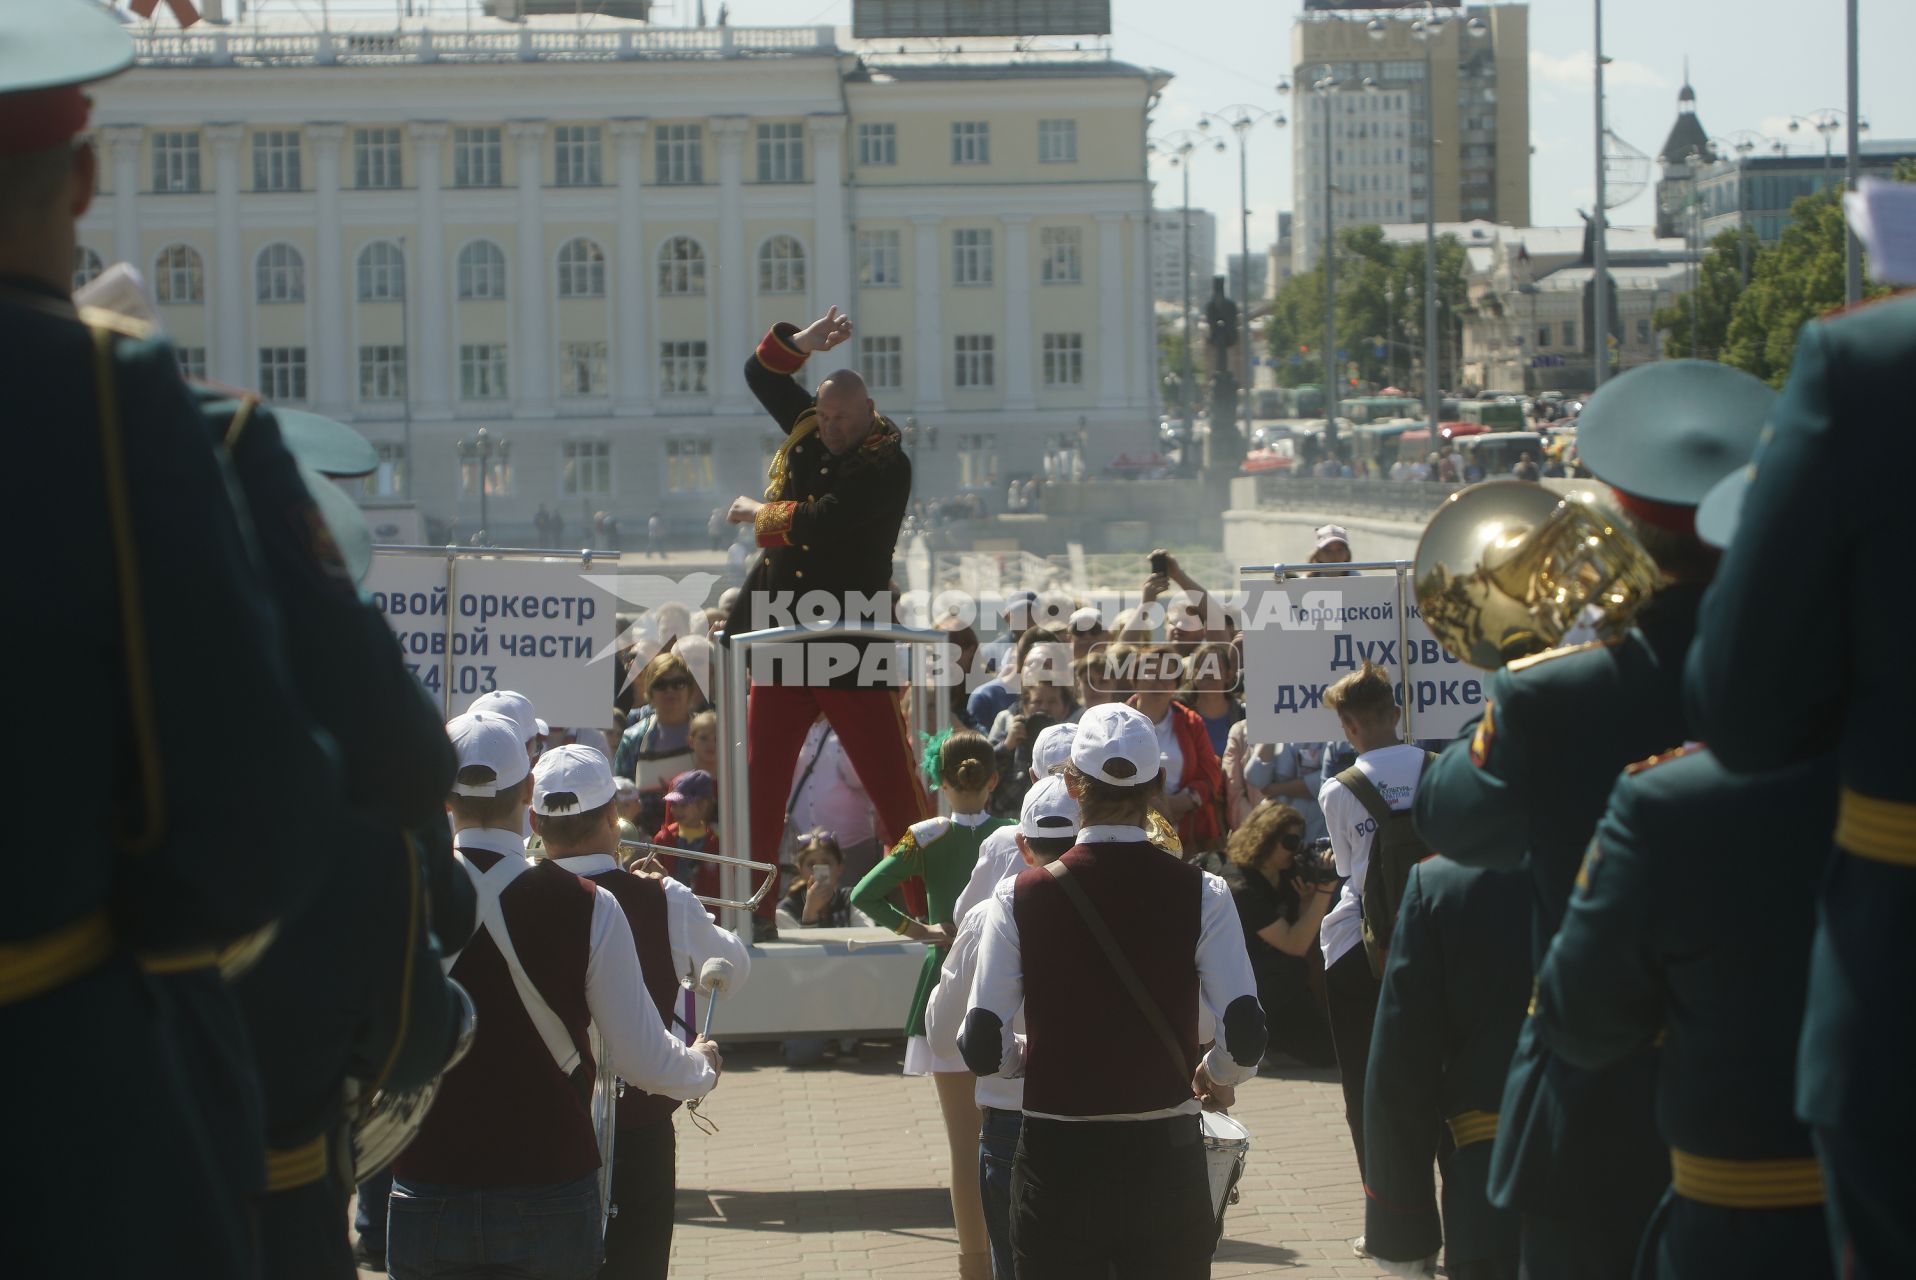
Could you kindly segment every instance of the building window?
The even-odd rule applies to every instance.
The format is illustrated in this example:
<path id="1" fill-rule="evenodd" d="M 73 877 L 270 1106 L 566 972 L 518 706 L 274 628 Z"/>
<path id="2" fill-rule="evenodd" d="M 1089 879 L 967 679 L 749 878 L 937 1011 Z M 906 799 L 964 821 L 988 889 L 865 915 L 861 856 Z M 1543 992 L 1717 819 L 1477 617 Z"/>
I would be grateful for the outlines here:
<path id="1" fill-rule="evenodd" d="M 1077 157 L 1076 119 L 1045 119 L 1038 122 L 1038 150 L 1040 163 L 1076 163 Z"/>
<path id="2" fill-rule="evenodd" d="M 297 191 L 301 189 L 300 152 L 300 133 L 295 130 L 264 130 L 253 134 L 254 191 Z"/>
<path id="3" fill-rule="evenodd" d="M 497 127 L 456 127 L 453 131 L 454 186 L 461 188 L 495 188 L 503 185 L 502 130 Z"/>
<path id="4" fill-rule="evenodd" d="M 675 237 L 665 242 L 658 255 L 659 294 L 669 296 L 702 296 L 705 292 L 705 256 L 699 243 L 687 237 Z"/>
<path id="5" fill-rule="evenodd" d="M 896 138 L 896 125 L 891 123 L 874 123 L 857 125 L 858 163 L 862 166 L 891 166 L 897 163 Z"/>
<path id="6" fill-rule="evenodd" d="M 1045 284 L 1077 284 L 1082 282 L 1081 248 L 1081 230 L 1074 227 L 1046 227 L 1040 229 L 1041 267 L 1041 282 Z"/>
<path id="7" fill-rule="evenodd" d="M 1046 333 L 1042 339 L 1042 359 L 1043 385 L 1053 388 L 1078 387 L 1083 386 L 1083 336 L 1075 333 Z"/>
<path id="8" fill-rule="evenodd" d="M 989 126 L 987 122 L 954 122 L 951 127 L 952 161 L 953 165 L 981 165 L 989 163 Z"/>
<path id="9" fill-rule="evenodd" d="M 702 437 L 667 438 L 666 445 L 667 473 L 667 491 L 675 493 L 705 493 L 716 489 L 710 440 Z"/>
<path id="10" fill-rule="evenodd" d="M 302 346 L 258 348 L 258 388 L 263 397 L 271 401 L 305 400 L 307 392 L 307 371 L 306 348 Z"/>
<path id="11" fill-rule="evenodd" d="M 507 348 L 504 343 L 492 344 L 461 344 L 459 356 L 461 383 L 461 398 L 469 400 L 504 399 L 507 395 Z"/>
<path id="12" fill-rule="evenodd" d="M 795 183 L 805 181 L 804 162 L 803 125 L 798 123 L 774 123 L 760 123 L 756 127 L 757 143 L 758 181 L 764 183 Z"/>
<path id="13" fill-rule="evenodd" d="M 362 478 L 362 496 L 370 498 L 386 498 L 402 496 L 406 491 L 406 456 L 404 443 L 376 443 L 375 448 L 379 461 L 375 470 Z"/>
<path id="14" fill-rule="evenodd" d="M 207 373 L 207 354 L 205 346 L 182 346 L 176 348 L 176 354 L 182 376 L 186 378 L 206 379 Z"/>
<path id="15" fill-rule="evenodd" d="M 1552 347 L 1552 328 L 1546 324 L 1538 326 L 1536 344 L 1539 349 Z"/>
<path id="16" fill-rule="evenodd" d="M 902 260 L 900 231 L 859 231 L 856 242 L 859 286 L 864 287 L 898 287 L 902 281 Z"/>
<path id="17" fill-rule="evenodd" d="M 967 229 L 953 232 L 953 284 L 960 286 L 987 286 L 992 284 L 994 276 L 993 251 L 993 232 L 987 229 Z"/>
<path id="18" fill-rule="evenodd" d="M 610 496 L 612 492 L 612 473 L 609 441 L 601 440 L 573 440 L 562 443 L 562 492 L 567 496 L 584 496 L 591 497 Z"/>
<path id="19" fill-rule="evenodd" d="M 959 335 L 954 340 L 955 361 L 954 382 L 958 389 L 983 389 L 995 386 L 995 369 L 994 365 L 995 339 L 992 335 Z"/>
<path id="20" fill-rule="evenodd" d="M 662 342 L 659 387 L 661 394 L 678 396 L 701 395 L 707 392 L 707 344 L 704 340 Z"/>
<path id="21" fill-rule="evenodd" d="M 100 254 L 86 246 L 80 245 L 75 248 L 73 265 L 72 288 L 76 291 L 93 281 L 104 271 L 104 264 Z"/>
<path id="22" fill-rule="evenodd" d="M 560 349 L 560 396 L 570 398 L 605 396 L 607 389 L 607 342 L 587 340 L 563 342 Z"/>
<path id="23" fill-rule="evenodd" d="M 1636 341 L 1639 346 L 1651 346 L 1651 322 L 1645 318 L 1639 318 L 1636 323 Z"/>
<path id="24" fill-rule="evenodd" d="M 489 240 L 477 240 L 461 248 L 457 261 L 457 296 L 463 300 L 503 300 L 507 295 L 506 261 L 503 249 Z"/>
<path id="25" fill-rule="evenodd" d="M 200 191 L 200 135 L 198 131 L 161 131 L 153 134 L 152 149 L 153 171 L 153 190 L 157 193 L 195 193 Z"/>
<path id="26" fill-rule="evenodd" d="M 693 185 L 702 183 L 702 126 L 695 124 L 670 124 L 657 126 L 655 153 L 655 181 L 662 185 Z"/>
<path id="27" fill-rule="evenodd" d="M 557 293 L 560 298 L 599 298 L 605 296 L 605 255 L 594 241 L 581 237 L 567 241 L 560 249 L 557 261 Z"/>
<path id="28" fill-rule="evenodd" d="M 901 389 L 903 385 L 902 338 L 896 336 L 860 337 L 860 371 L 868 386 L 873 389 Z"/>
<path id="29" fill-rule="evenodd" d="M 402 185 L 401 129 L 396 128 L 355 128 L 354 133 L 354 172 L 355 186 L 360 189 L 399 189 Z"/>
<path id="30" fill-rule="evenodd" d="M 806 287 L 804 251 L 796 239 L 790 236 L 781 235 L 770 238 L 760 249 L 758 255 L 758 290 L 760 294 L 802 294 Z"/>
<path id="31" fill-rule="evenodd" d="M 1562 345 L 1567 348 L 1574 348 L 1576 344 L 1576 329 L 1575 322 L 1567 320 L 1561 322 L 1561 337 Z"/>
<path id="32" fill-rule="evenodd" d="M 401 300 L 405 295 L 405 265 L 402 251 L 395 242 L 381 240 L 369 243 L 361 251 L 357 260 L 357 299 L 362 302 Z"/>
<path id="33" fill-rule="evenodd" d="M 204 301 L 202 259 L 197 251 L 186 245 L 172 245 L 162 250 L 156 259 L 155 284 L 158 301 L 164 304 L 200 303 Z"/>
<path id="34" fill-rule="evenodd" d="M 502 457 L 494 455 L 485 469 L 485 490 L 488 496 L 495 497 L 510 493 L 512 487 L 513 469 L 509 456 Z M 460 487 L 462 496 L 469 497 L 477 495 L 481 472 L 481 461 L 476 458 L 462 459 L 460 463 Z"/>
<path id="35" fill-rule="evenodd" d="M 991 433 L 960 434 L 958 438 L 959 487 L 964 488 L 975 488 L 995 485 L 997 480 L 997 451 L 995 434 Z"/>
<path id="36" fill-rule="evenodd" d="M 599 126 L 574 125 L 554 127 L 555 185 L 561 187 L 594 187 L 602 185 L 602 155 L 601 132 Z"/>
<path id="37" fill-rule="evenodd" d="M 261 303 L 297 303 L 304 301 L 303 258 L 293 246 L 283 243 L 275 243 L 262 250 L 256 262 L 256 300 Z"/>
<path id="38" fill-rule="evenodd" d="M 359 347 L 359 398 L 363 401 L 399 401 L 406 395 L 406 363 L 405 348 L 401 345 L 371 345 Z"/>

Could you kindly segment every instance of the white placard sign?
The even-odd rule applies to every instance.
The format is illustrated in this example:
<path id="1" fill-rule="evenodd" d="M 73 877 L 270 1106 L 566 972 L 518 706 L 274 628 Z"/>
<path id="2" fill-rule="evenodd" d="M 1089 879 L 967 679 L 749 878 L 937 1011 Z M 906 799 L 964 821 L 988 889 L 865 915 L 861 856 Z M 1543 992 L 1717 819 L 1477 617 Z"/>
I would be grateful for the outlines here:
<path id="1" fill-rule="evenodd" d="M 1400 601 L 1398 577 L 1381 574 L 1341 578 L 1245 583 L 1244 677 L 1247 732 L 1253 742 L 1335 742 L 1344 736 L 1336 714 L 1322 704 L 1323 690 L 1359 667 L 1366 658 L 1389 671 L 1398 686 L 1398 702 L 1410 702 L 1410 732 L 1415 739 L 1453 738 L 1482 707 L 1486 674 L 1446 654 L 1420 618 L 1414 599 Z"/>
<path id="2" fill-rule="evenodd" d="M 610 728 L 614 677 L 608 651 L 616 637 L 616 599 L 587 580 L 592 571 L 575 561 L 485 559 L 427 554 L 380 552 L 363 584 L 394 630 L 411 671 L 451 717 L 462 713 L 478 696 L 503 688 L 524 693 L 549 725 Z"/>

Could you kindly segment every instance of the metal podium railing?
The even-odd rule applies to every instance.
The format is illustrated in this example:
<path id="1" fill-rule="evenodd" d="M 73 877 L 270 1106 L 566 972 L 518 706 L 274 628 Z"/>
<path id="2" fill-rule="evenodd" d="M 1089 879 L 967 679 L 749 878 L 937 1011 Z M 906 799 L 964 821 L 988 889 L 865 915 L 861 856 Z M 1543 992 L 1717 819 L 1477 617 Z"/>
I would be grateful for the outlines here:
<path id="1" fill-rule="evenodd" d="M 801 644 L 852 638 L 873 638 L 898 644 L 908 682 L 907 739 L 915 751 L 922 733 L 937 735 L 952 724 L 948 680 L 961 678 L 954 670 L 944 676 L 945 684 L 931 678 L 940 668 L 930 660 L 933 647 L 950 645 L 949 632 L 900 626 L 882 627 L 860 624 L 847 624 L 817 629 L 797 626 L 746 632 L 718 648 L 722 659 L 718 692 L 723 775 L 723 830 L 728 853 L 760 862 L 777 863 L 779 850 L 751 850 L 751 785 L 748 740 L 749 657 L 752 649 L 768 644 Z M 721 897 L 737 902 L 751 897 L 748 869 L 741 866 L 721 865 Z M 720 924 L 749 938 L 749 914 L 738 906 L 723 907 Z M 779 788 L 782 799 L 793 783 L 787 779 L 766 780 L 765 784 Z"/>

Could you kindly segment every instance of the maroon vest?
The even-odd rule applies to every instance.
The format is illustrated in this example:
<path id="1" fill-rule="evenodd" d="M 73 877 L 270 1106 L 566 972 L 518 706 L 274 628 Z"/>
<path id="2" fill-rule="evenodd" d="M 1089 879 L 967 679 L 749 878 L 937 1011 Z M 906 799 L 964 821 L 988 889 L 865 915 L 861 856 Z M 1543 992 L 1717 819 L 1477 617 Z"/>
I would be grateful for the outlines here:
<path id="1" fill-rule="evenodd" d="M 624 910 L 636 943 L 645 984 L 667 1032 L 671 1036 L 675 1003 L 681 990 L 670 945 L 667 895 L 660 881 L 620 871 L 605 871 L 588 878 L 611 894 Z M 643 1127 L 667 1118 L 681 1105 L 678 1100 L 641 1091 L 629 1083 L 618 1103 L 618 1128 L 622 1130 Z"/>
<path id="2" fill-rule="evenodd" d="M 542 861 L 519 876 L 502 894 L 500 904 L 517 955 L 530 980 L 567 1029 L 583 1060 L 571 1079 L 562 1074 L 521 1003 L 503 956 L 486 930 L 476 932 L 450 974 L 468 990 L 476 1008 L 478 1030 L 468 1056 L 446 1076 L 419 1135 L 394 1164 L 394 1173 L 403 1180 L 466 1187 L 545 1186 L 573 1182 L 593 1174 L 601 1165 L 588 1105 L 594 1066 L 589 1044 L 586 981 L 595 887 L 552 863 Z M 502 855 L 478 849 L 461 851 L 481 871 L 489 870 Z"/>
<path id="3" fill-rule="evenodd" d="M 1062 856 L 1070 874 L 1102 918 L 1183 1049 L 1186 1064 L 1178 1071 L 1068 897 L 1043 867 L 1027 869 L 1016 879 L 1013 909 L 1022 957 L 1028 1058 L 1025 1079 L 1025 1106 L 1028 1111 L 1071 1116 L 1132 1114 L 1171 1109 L 1191 1099 L 1191 1078 L 1199 1058 L 1197 1035 L 1199 987 L 1196 954 L 1201 929 L 1202 873 L 1145 842 L 1079 844 Z"/>

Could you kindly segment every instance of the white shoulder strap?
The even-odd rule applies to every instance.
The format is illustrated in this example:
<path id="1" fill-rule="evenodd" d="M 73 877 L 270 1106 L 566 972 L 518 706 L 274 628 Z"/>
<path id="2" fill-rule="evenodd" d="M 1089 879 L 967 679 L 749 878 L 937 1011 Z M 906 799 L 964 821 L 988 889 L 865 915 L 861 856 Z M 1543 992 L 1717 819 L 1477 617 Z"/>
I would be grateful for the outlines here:
<path id="1" fill-rule="evenodd" d="M 523 1007 L 562 1074 L 569 1076 L 581 1062 L 581 1056 L 563 1022 L 541 995 L 526 973 L 517 955 L 506 924 L 500 899 L 505 888 L 531 867 L 522 857 L 504 856 L 476 881 L 479 924 L 488 931 L 506 964 Z"/>

